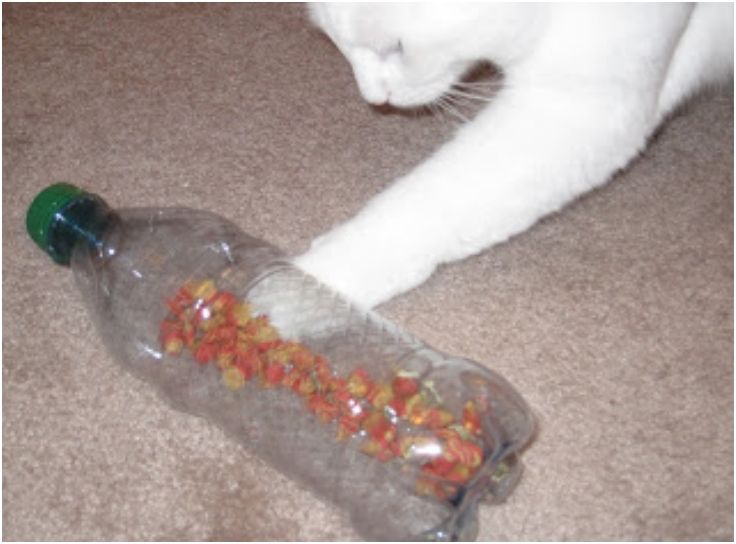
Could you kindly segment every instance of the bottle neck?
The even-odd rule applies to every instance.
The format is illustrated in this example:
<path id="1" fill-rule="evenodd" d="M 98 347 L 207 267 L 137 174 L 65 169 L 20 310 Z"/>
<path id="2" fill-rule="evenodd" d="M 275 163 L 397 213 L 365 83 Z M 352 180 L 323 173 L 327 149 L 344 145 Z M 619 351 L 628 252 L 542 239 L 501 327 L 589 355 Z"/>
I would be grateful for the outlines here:
<path id="1" fill-rule="evenodd" d="M 55 214 L 49 227 L 48 236 L 48 252 L 59 264 L 69 264 L 75 247 L 82 244 L 93 250 L 101 251 L 104 243 L 105 234 L 112 226 L 118 222 L 118 217 L 104 201 L 95 195 L 85 194 L 79 198 L 73 200 Z"/>

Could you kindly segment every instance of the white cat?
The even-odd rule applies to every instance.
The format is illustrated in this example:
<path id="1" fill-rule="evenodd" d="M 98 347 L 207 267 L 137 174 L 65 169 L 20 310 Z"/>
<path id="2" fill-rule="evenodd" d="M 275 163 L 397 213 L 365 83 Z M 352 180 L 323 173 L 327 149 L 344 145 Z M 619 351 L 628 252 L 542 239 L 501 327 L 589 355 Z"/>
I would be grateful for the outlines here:
<path id="1" fill-rule="evenodd" d="M 585 192 L 604 183 L 643 150 L 648 138 L 677 105 L 706 85 L 731 79 L 733 67 L 733 4 L 572 4 L 370 4 L 310 5 L 311 18 L 329 36 L 352 65 L 361 94 L 369 103 L 408 108 L 441 100 L 446 93 L 471 93 L 472 87 L 454 86 L 479 61 L 489 61 L 503 72 L 502 87 L 484 109 L 431 157 L 369 202 L 357 216 L 314 241 L 310 250 L 295 259 L 296 264 L 364 307 L 371 307 L 423 282 L 438 264 L 470 256 L 523 230 Z"/>

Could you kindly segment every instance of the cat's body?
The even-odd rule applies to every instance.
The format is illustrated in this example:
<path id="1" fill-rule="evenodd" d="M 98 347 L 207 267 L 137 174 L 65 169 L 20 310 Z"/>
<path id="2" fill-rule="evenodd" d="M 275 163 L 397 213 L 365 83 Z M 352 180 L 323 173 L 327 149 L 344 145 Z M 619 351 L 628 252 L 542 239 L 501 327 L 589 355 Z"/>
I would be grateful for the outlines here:
<path id="1" fill-rule="evenodd" d="M 503 85 L 486 107 L 431 157 L 369 202 L 357 216 L 318 239 L 295 263 L 360 304 L 371 307 L 423 282 L 440 263 L 464 258 L 510 237 L 589 190 L 604 183 L 642 151 L 653 132 L 681 102 L 705 86 L 729 79 L 733 68 L 733 5 L 642 4 L 622 5 L 444 4 L 312 5 L 312 17 L 351 62 L 362 94 L 368 102 L 410 108 L 439 99 L 478 61 L 489 60 L 503 72 Z"/>

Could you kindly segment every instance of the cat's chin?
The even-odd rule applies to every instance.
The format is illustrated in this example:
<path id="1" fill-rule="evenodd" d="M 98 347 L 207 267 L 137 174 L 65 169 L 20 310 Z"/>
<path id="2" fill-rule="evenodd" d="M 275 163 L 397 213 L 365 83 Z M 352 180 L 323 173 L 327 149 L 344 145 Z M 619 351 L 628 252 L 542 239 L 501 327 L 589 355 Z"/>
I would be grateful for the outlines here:
<path id="1" fill-rule="evenodd" d="M 379 93 L 372 93 L 362 88 L 360 90 L 364 100 L 374 108 L 414 109 L 428 106 L 440 99 L 451 86 L 443 82 L 430 87 L 414 88 L 409 88 Z"/>
<path id="2" fill-rule="evenodd" d="M 429 107 L 434 103 L 440 100 L 452 86 L 453 80 L 448 83 L 443 81 L 428 88 L 426 87 L 419 90 L 412 90 L 405 92 L 391 93 L 386 102 L 391 107 L 404 110 L 411 110 L 421 108 Z"/>
<path id="3" fill-rule="evenodd" d="M 420 95 L 416 94 L 407 98 L 400 96 L 389 96 L 388 99 L 382 102 L 372 102 L 367 100 L 372 109 L 378 112 L 386 114 L 391 113 L 408 115 L 415 117 L 426 114 L 430 114 L 435 110 L 434 106 L 441 102 L 447 91 L 443 88 L 442 90 L 432 94 L 424 93 Z"/>
<path id="4" fill-rule="evenodd" d="M 405 101 L 388 99 L 384 101 L 375 101 L 365 100 L 372 109 L 381 113 L 409 113 L 414 114 L 422 112 L 426 110 L 429 112 L 434 104 L 440 101 L 440 97 L 425 101 Z"/>

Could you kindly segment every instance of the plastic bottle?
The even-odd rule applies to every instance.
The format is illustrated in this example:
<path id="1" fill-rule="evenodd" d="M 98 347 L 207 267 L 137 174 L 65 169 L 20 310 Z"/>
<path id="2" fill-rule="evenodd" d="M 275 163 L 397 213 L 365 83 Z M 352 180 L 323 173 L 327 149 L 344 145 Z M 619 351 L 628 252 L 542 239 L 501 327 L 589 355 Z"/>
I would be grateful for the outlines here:
<path id="1" fill-rule="evenodd" d="M 214 214 L 185 208 L 112 210 L 101 198 L 68 184 L 53 184 L 39 194 L 28 209 L 27 228 L 33 240 L 59 264 L 70 264 L 103 339 L 117 360 L 134 374 L 157 387 L 162 397 L 178 409 L 207 418 L 271 465 L 347 511 L 357 532 L 367 540 L 473 540 L 477 533 L 477 503 L 483 499 L 500 502 L 511 491 L 520 474 L 519 450 L 530 440 L 534 422 L 523 400 L 502 377 L 476 363 L 437 352 L 374 313 L 360 310 L 292 265 L 278 249 L 241 231 L 236 225 Z"/>

